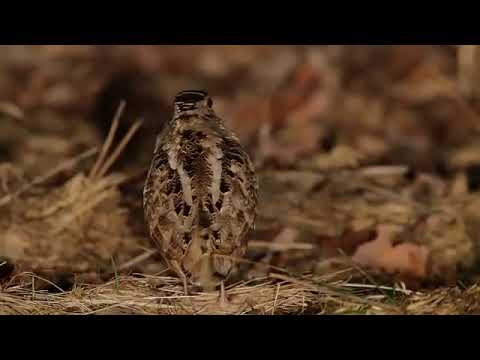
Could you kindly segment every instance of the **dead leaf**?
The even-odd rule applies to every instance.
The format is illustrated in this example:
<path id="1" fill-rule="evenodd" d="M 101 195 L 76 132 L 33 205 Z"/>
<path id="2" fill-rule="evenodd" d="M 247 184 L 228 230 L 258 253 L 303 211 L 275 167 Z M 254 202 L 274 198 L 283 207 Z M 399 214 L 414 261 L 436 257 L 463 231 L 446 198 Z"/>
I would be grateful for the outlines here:
<path id="1" fill-rule="evenodd" d="M 332 152 L 324 154 L 320 154 L 315 157 L 313 161 L 314 167 L 320 170 L 328 170 L 344 168 L 354 168 L 358 167 L 363 156 L 354 149 L 348 146 L 344 145 L 339 145 L 334 148 Z"/>
<path id="2" fill-rule="evenodd" d="M 404 243 L 393 247 L 394 238 L 400 234 L 401 228 L 390 225 L 380 225 L 377 229 L 378 235 L 376 239 L 360 246 L 353 256 L 353 260 L 363 266 L 381 270 L 391 274 L 398 274 L 421 279 L 427 277 L 427 271 L 428 249 L 423 246 L 410 243 Z"/>

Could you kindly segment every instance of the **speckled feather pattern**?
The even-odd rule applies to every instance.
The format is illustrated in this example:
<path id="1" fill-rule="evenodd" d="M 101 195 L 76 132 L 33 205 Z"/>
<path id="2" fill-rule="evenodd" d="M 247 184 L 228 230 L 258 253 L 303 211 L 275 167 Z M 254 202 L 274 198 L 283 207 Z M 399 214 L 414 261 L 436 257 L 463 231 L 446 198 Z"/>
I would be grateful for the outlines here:
<path id="1" fill-rule="evenodd" d="M 256 212 L 258 187 L 253 165 L 247 154 L 242 148 L 237 137 L 225 127 L 223 121 L 216 115 L 211 107 L 200 105 L 192 110 L 180 112 L 165 127 L 158 137 L 153 158 L 144 189 L 144 203 L 145 217 L 152 238 L 173 270 L 184 274 L 188 282 L 210 290 L 221 281 L 226 280 L 236 267 L 235 262 L 227 257 L 241 258 L 245 253 L 247 245 L 247 234 L 254 225 Z M 221 257 L 214 255 L 226 255 Z"/>

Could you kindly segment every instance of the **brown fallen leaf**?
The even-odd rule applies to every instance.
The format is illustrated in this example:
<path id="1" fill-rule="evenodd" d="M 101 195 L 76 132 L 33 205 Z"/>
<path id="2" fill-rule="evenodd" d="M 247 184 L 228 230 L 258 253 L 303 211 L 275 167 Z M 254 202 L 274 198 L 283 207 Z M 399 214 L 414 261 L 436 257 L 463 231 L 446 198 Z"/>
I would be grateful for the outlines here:
<path id="1" fill-rule="evenodd" d="M 319 244 L 317 245 L 322 251 L 323 256 L 325 258 L 338 256 L 339 252 L 349 255 L 354 254 L 359 247 L 364 244 L 369 242 L 376 233 L 367 228 L 365 229 L 356 231 L 352 229 L 348 229 L 340 236 L 317 236 L 316 241 Z"/>
<path id="2" fill-rule="evenodd" d="M 287 127 L 277 134 L 276 148 L 274 150 L 274 157 L 280 162 L 294 163 L 299 158 L 314 151 L 318 146 L 323 133 L 317 124 L 310 123 L 300 127 L 293 126 Z"/>
<path id="3" fill-rule="evenodd" d="M 328 153 L 320 153 L 313 158 L 313 165 L 315 169 L 322 170 L 331 170 L 345 168 L 354 168 L 358 167 L 363 159 L 362 153 L 361 155 L 354 149 L 348 146 L 344 145 L 339 145 L 334 148 L 332 152 Z"/>
<path id="4" fill-rule="evenodd" d="M 298 109 L 311 99 L 312 95 L 321 85 L 321 79 L 315 68 L 308 62 L 305 62 L 294 69 L 290 76 L 278 90 L 277 94 L 272 97 L 271 105 L 272 117 L 272 121 L 282 126 L 288 114 Z M 320 101 L 322 108 L 323 106 L 323 101 Z"/>
<path id="5" fill-rule="evenodd" d="M 220 97 L 215 99 L 215 106 L 220 115 L 224 115 L 228 122 L 228 124 L 241 140 L 244 144 L 248 145 L 265 122 L 266 122 L 270 119 L 269 104 L 265 98 L 256 96 L 246 95 L 240 95 L 233 101 L 229 101 Z"/>
<path id="6" fill-rule="evenodd" d="M 428 248 L 410 243 L 405 243 L 395 246 L 393 244 L 395 236 L 399 235 L 401 229 L 397 226 L 389 225 L 378 225 L 377 230 L 378 236 L 372 241 L 360 246 L 353 256 L 353 260 L 361 265 L 383 271 L 390 274 L 396 274 L 421 279 L 427 277 L 427 272 Z"/>
<path id="7" fill-rule="evenodd" d="M 296 126 L 301 126 L 305 124 L 326 113 L 329 106 L 329 100 L 326 94 L 323 90 L 319 89 L 309 97 L 311 98 L 302 105 L 288 114 L 288 124 Z"/>

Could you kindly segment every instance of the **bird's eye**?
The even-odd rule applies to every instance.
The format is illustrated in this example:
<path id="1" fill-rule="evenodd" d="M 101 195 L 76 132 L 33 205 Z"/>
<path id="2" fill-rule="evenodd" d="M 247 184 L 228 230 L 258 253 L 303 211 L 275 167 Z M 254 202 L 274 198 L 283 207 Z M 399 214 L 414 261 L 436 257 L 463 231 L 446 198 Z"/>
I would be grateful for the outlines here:
<path id="1" fill-rule="evenodd" d="M 208 107 L 212 108 L 211 107 L 213 106 L 213 102 L 211 98 L 208 98 L 207 103 Z"/>

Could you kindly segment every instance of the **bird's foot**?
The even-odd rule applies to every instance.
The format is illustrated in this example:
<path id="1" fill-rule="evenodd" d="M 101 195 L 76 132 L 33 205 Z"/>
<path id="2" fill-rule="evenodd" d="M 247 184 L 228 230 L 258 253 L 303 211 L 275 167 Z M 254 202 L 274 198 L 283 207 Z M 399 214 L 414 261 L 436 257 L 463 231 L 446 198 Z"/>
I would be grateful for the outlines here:
<path id="1" fill-rule="evenodd" d="M 220 292 L 218 302 L 220 307 L 223 308 L 227 308 L 230 303 L 226 294 L 225 286 L 223 280 L 220 285 Z"/>

